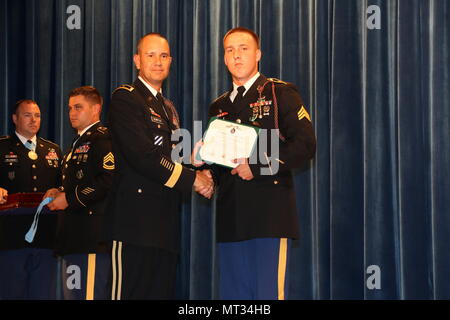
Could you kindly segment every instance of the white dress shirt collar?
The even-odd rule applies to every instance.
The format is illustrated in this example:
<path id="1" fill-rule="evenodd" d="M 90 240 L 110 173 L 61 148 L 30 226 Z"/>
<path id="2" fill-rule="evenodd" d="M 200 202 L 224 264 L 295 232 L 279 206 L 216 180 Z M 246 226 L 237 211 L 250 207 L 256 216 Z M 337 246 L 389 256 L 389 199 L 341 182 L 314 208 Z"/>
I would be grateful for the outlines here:
<path id="1" fill-rule="evenodd" d="M 83 130 L 78 132 L 78 134 L 80 137 L 89 129 L 96 124 L 100 122 L 101 121 L 96 121 L 96 122 L 88 126 L 84 129 Z"/>
<path id="2" fill-rule="evenodd" d="M 35 150 L 37 143 L 37 137 L 36 135 L 34 136 L 30 139 L 28 139 L 21 135 L 16 131 L 15 133 L 19 139 L 24 145 L 26 144 L 28 140 L 32 141 L 32 142 L 34 146 L 34 150 Z"/>
<path id="3" fill-rule="evenodd" d="M 244 84 L 245 90 L 243 94 L 244 97 L 246 93 L 247 93 L 250 88 L 259 77 L 260 75 L 260 73 L 258 72 Z M 239 85 L 238 85 L 233 82 L 233 90 L 231 94 L 230 95 L 230 100 L 233 101 L 234 101 L 234 99 L 238 93 L 237 88 L 241 86 Z"/>
<path id="4" fill-rule="evenodd" d="M 138 79 L 150 90 L 154 97 L 156 97 L 158 92 L 156 89 L 155 89 L 150 85 L 140 76 L 138 76 Z M 162 93 L 162 89 L 160 89 L 159 93 L 163 94 Z"/>

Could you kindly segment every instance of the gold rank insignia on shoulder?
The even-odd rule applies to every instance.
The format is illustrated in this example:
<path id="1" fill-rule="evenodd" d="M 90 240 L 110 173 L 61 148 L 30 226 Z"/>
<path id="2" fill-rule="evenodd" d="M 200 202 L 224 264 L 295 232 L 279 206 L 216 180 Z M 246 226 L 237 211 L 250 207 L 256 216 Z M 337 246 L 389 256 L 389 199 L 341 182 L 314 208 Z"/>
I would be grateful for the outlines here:
<path id="1" fill-rule="evenodd" d="M 305 118 L 311 122 L 310 116 L 304 107 L 303 105 L 299 111 L 298 110 L 297 116 L 298 114 L 298 119 L 301 120 L 304 118 Z"/>
<path id="2" fill-rule="evenodd" d="M 103 168 L 107 170 L 113 170 L 115 169 L 115 165 L 114 156 L 111 151 L 103 158 Z"/>
<path id="3" fill-rule="evenodd" d="M 120 89 L 126 90 L 130 92 L 132 92 L 134 89 L 134 87 L 130 85 L 125 84 L 123 85 L 122 85 L 115 89 L 113 93 L 117 91 L 118 90 L 122 90 Z"/>
<path id="4" fill-rule="evenodd" d="M 279 79 L 275 78 L 269 78 L 266 80 L 273 82 L 283 84 L 287 84 L 287 82 L 285 82 Z"/>
<path id="5" fill-rule="evenodd" d="M 101 126 L 97 128 L 97 131 L 103 134 L 106 134 L 104 133 L 108 130 L 106 129 L 108 128 L 104 127 Z"/>

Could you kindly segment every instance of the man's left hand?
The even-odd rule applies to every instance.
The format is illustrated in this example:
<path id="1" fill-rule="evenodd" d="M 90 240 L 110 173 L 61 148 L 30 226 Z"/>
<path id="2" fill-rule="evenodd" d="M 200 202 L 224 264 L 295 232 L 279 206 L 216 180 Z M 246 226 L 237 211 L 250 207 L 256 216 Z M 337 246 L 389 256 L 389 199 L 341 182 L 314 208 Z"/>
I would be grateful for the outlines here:
<path id="1" fill-rule="evenodd" d="M 68 204 L 66 198 L 65 192 L 59 192 L 56 196 L 54 200 L 47 205 L 50 210 L 52 211 L 59 210 L 63 210 L 67 208 L 68 206 Z"/>
<path id="2" fill-rule="evenodd" d="M 248 159 L 234 159 L 233 162 L 235 163 L 239 163 L 239 164 L 236 168 L 232 169 L 231 174 L 233 175 L 238 174 L 238 176 L 244 180 L 251 181 L 254 177 L 249 165 L 248 164 Z"/>

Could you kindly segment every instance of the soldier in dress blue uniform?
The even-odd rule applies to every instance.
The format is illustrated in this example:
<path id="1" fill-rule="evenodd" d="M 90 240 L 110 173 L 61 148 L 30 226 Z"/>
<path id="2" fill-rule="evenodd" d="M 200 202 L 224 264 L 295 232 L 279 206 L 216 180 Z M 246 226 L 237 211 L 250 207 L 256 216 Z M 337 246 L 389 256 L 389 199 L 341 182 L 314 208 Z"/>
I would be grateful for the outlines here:
<path id="1" fill-rule="evenodd" d="M 231 170 L 216 165 L 212 167 L 217 185 L 217 239 L 219 243 L 220 279 L 220 295 L 222 299 L 286 299 L 286 269 L 288 264 L 291 240 L 299 237 L 297 213 L 292 169 L 299 168 L 314 157 L 316 144 L 315 135 L 309 114 L 295 86 L 280 80 L 267 78 L 258 72 L 258 63 L 262 57 L 259 47 L 259 38 L 253 31 L 243 28 L 236 28 L 229 31 L 224 38 L 224 60 L 233 80 L 233 89 L 216 99 L 210 106 L 209 116 L 219 118 L 268 130 L 267 135 L 267 145 L 258 146 L 250 158 L 257 160 L 253 162 L 248 159 L 236 159 L 238 166 Z M 277 141 L 280 148 L 272 150 L 271 141 Z"/>
<path id="2" fill-rule="evenodd" d="M 109 291 L 107 285 L 111 268 L 110 250 L 106 243 L 105 228 L 105 206 L 107 195 L 111 186 L 115 163 L 114 156 L 112 152 L 110 136 L 107 128 L 100 123 L 100 118 L 102 107 L 102 98 L 97 90 L 89 86 L 73 89 L 69 94 L 69 117 L 72 126 L 78 133 L 68 152 L 64 156 L 62 164 L 62 186 L 58 189 L 48 190 L 46 196 L 50 196 L 55 199 L 48 204 L 49 210 L 64 210 L 59 216 L 56 244 L 56 253 L 63 257 L 62 270 L 62 279 L 64 298 L 68 300 L 84 300 L 105 299 L 109 298 Z"/>
<path id="3" fill-rule="evenodd" d="M 49 216 L 43 216 L 40 220 L 39 230 L 32 244 L 26 242 L 23 237 L 33 221 L 33 215 L 0 216 L 0 299 L 56 299 L 56 272 L 57 262 L 52 253 L 56 223 L 55 217 Z M 0 204 L 6 202 L 7 195 L 22 192 L 42 192 L 60 185 L 61 181 L 60 161 L 62 158 L 59 146 L 36 135 L 40 128 L 41 115 L 40 110 L 36 102 L 32 100 L 21 100 L 16 103 L 14 113 L 12 117 L 16 129 L 13 135 L 0 138 Z"/>
<path id="4" fill-rule="evenodd" d="M 182 192 L 191 192 L 192 188 L 210 198 L 212 191 L 212 178 L 203 172 L 192 170 L 171 159 L 172 144 L 171 139 L 172 132 L 179 128 L 178 114 L 171 102 L 162 96 L 161 87 L 169 72 L 171 61 L 169 42 L 159 34 L 152 33 L 142 37 L 138 43 L 134 61 L 139 73 L 139 78 L 131 85 L 124 85 L 114 91 L 109 111 L 109 123 L 112 135 L 113 149 L 117 158 L 117 170 L 110 199 L 111 237 L 113 241 L 113 257 L 112 299 L 174 299 L 174 292 L 178 254 L 180 247 L 180 227 L 179 206 Z"/>

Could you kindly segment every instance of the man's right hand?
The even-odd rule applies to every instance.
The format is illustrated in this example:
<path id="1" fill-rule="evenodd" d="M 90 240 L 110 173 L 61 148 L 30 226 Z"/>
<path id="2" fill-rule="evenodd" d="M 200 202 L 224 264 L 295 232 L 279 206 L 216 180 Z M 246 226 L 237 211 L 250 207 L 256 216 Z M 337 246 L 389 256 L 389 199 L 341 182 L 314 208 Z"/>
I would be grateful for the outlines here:
<path id="1" fill-rule="evenodd" d="M 207 170 L 202 170 L 204 171 L 196 171 L 196 178 L 194 182 L 194 190 L 206 198 L 209 199 L 211 198 L 214 192 L 214 181 L 213 181 L 211 173 Z"/>
<path id="2" fill-rule="evenodd" d="M 0 187 L 0 204 L 3 204 L 7 202 L 8 192 L 7 190 Z"/>
<path id="3" fill-rule="evenodd" d="M 198 168 L 199 167 L 203 166 L 205 164 L 203 161 L 199 160 L 197 160 L 197 154 L 199 151 L 199 150 L 203 145 L 203 141 L 201 140 L 199 140 L 195 145 L 190 158 L 191 162 L 192 165 Z"/>

